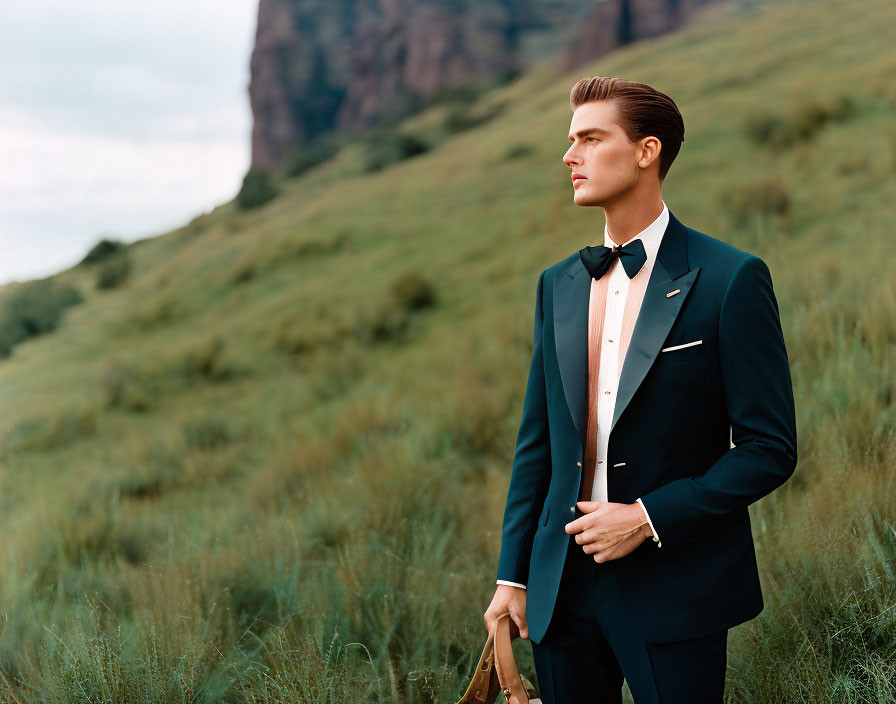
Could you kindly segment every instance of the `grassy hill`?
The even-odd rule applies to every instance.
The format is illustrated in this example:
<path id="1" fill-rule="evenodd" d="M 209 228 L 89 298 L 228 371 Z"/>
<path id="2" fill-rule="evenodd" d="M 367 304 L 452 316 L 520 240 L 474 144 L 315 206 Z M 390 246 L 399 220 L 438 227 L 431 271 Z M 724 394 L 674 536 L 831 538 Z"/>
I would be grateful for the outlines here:
<path id="1" fill-rule="evenodd" d="M 280 184 L 280 196 L 249 212 L 228 203 L 170 233 L 128 247 L 133 273 L 119 288 L 96 289 L 98 265 L 72 267 L 53 280 L 80 290 L 84 301 L 67 309 L 58 330 L 27 339 L 0 361 L 0 607 L 0 695 L 10 701 L 455 702 L 468 679 L 485 635 L 482 615 L 493 593 L 501 519 L 528 369 L 535 284 L 540 270 L 603 236 L 602 210 L 575 208 L 565 166 L 570 88 L 579 77 L 604 73 L 648 82 L 674 97 L 685 118 L 686 139 L 663 189 L 669 208 L 686 224 L 763 257 L 772 271 L 790 357 L 798 418 L 800 463 L 792 480 L 751 508 L 767 609 L 729 637 L 729 693 L 736 702 L 865 702 L 889 700 L 896 694 L 896 399 L 896 262 L 892 255 L 892 184 L 896 171 L 894 48 L 888 28 L 896 24 L 896 5 L 885 0 L 825 1 L 721 5 L 680 33 L 633 45 L 566 76 L 545 67 L 481 97 L 472 108 L 497 115 L 381 172 L 364 173 L 364 143 L 347 139 L 334 160 Z M 441 107 L 400 126 L 425 137 L 440 136 Z M 516 642 L 520 662 L 533 675 L 528 645 Z M 0 289 L 1 305 L 18 287 Z"/>

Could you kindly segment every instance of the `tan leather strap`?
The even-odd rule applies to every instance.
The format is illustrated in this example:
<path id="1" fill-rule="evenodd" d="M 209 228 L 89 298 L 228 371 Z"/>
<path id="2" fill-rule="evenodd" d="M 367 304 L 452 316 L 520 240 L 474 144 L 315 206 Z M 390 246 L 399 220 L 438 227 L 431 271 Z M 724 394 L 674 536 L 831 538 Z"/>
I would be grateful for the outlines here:
<path id="1" fill-rule="evenodd" d="M 516 665 L 511 643 L 510 626 L 511 617 L 508 612 L 497 619 L 494 643 L 495 666 L 502 691 L 508 704 L 528 704 L 530 700 Z M 531 700 L 535 703 L 540 700 Z"/>
<path id="2" fill-rule="evenodd" d="M 482 652 L 471 680 L 465 692 L 457 704 L 492 704 L 500 690 L 500 686 L 494 666 L 494 633 L 489 632 L 488 638 Z"/>

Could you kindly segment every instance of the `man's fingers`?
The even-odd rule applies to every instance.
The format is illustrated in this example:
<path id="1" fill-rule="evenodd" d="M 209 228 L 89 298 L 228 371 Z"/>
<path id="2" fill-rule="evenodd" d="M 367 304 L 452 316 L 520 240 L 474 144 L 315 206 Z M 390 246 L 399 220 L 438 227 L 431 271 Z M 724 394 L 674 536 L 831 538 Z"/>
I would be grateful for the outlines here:
<path id="1" fill-rule="evenodd" d="M 583 529 L 585 524 L 581 522 L 583 516 L 570 522 L 565 525 L 565 532 L 568 534 L 576 533 Z"/>
<path id="2" fill-rule="evenodd" d="M 594 530 L 590 529 L 587 529 L 575 535 L 574 539 L 579 545 L 584 544 L 591 543 L 596 541 L 598 536 Z"/>
<path id="3" fill-rule="evenodd" d="M 601 548 L 595 551 L 593 558 L 596 562 L 601 563 L 617 559 L 620 556 L 618 551 L 615 546 L 608 548 Z"/>
<path id="4" fill-rule="evenodd" d="M 525 617 L 519 614 L 515 614 L 511 612 L 511 617 L 516 625 L 518 629 L 520 637 L 524 639 L 528 639 L 528 632 L 527 623 Z"/>
<path id="5" fill-rule="evenodd" d="M 495 626 L 497 621 L 498 615 L 491 611 L 489 611 L 484 615 L 484 619 L 487 630 L 491 632 Z"/>
<path id="6" fill-rule="evenodd" d="M 592 519 L 588 519 L 588 515 L 599 508 L 603 504 L 608 502 L 596 501 L 578 501 L 576 505 L 584 512 L 584 515 L 566 524 L 565 529 L 568 534 L 576 533 L 581 531 L 589 525 Z"/>
<path id="7" fill-rule="evenodd" d="M 566 524 L 565 529 L 568 534 L 577 533 L 587 528 L 592 520 L 588 518 L 588 514 L 586 514 Z"/>
<path id="8" fill-rule="evenodd" d="M 595 510 L 602 504 L 608 502 L 596 501 L 578 501 L 576 505 L 585 513 L 589 513 Z"/>

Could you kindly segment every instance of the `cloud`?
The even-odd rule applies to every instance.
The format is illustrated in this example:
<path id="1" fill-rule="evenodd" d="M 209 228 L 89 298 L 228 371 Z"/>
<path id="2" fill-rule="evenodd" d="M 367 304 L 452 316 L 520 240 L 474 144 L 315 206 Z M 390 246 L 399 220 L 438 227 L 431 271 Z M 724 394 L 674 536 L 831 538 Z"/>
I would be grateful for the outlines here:
<path id="1" fill-rule="evenodd" d="M 73 135 L 40 128 L 0 128 L 0 161 L 10 167 L 0 170 L 0 232 L 4 245 L 0 253 L 0 282 L 18 274 L 48 273 L 74 262 L 105 232 L 130 240 L 171 229 L 231 197 L 239 187 L 246 160 L 244 145 L 236 140 L 179 138 L 139 140 L 116 137 Z"/>
<path id="2" fill-rule="evenodd" d="M 0 75 L 0 282 L 47 274 L 76 262 L 103 231 L 130 240 L 171 229 L 233 196 L 248 165 L 251 120 L 246 89 L 256 14 L 255 0 L 186 0 L 137 3 L 90 0 L 78 3 L 38 0 L 13 4 L 4 10 L 4 31 L 0 49 L 0 62 L 16 69 Z"/>

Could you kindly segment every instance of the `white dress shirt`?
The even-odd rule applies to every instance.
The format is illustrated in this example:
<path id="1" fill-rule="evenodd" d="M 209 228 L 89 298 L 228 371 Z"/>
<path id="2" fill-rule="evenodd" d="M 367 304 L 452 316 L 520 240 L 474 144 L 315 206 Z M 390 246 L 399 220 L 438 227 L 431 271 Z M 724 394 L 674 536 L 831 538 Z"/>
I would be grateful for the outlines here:
<path id="1" fill-rule="evenodd" d="M 623 319 L 630 281 L 618 257 L 606 274 L 610 276 L 602 332 L 598 387 L 601 391 L 598 398 L 597 458 L 591 501 L 608 501 L 607 490 L 607 461 L 609 432 L 614 414 L 619 378 L 618 369 L 623 360 L 618 359 L 618 345 L 607 342 L 621 339 Z M 668 225 L 669 212 L 664 200 L 662 211 L 652 223 L 625 244 L 637 238 L 642 241 L 646 256 L 642 275 L 649 281 L 663 235 Z M 661 541 L 639 496 L 638 501 L 651 528 L 654 542 L 661 546 Z M 618 244 L 611 239 L 605 224 L 604 235 L 604 246 L 611 247 Z"/>
<path id="2" fill-rule="evenodd" d="M 618 257 L 604 276 L 609 277 L 603 323 L 598 379 L 598 390 L 597 459 L 591 497 L 591 501 L 607 501 L 607 457 L 609 433 L 615 408 L 619 377 L 618 345 L 610 342 L 621 338 L 624 311 L 628 294 L 630 280 Z M 646 255 L 643 275 L 649 280 L 661 241 L 669 220 L 669 211 L 663 200 L 663 209 L 654 221 L 625 244 L 635 239 L 642 240 Z M 653 540 L 661 547 L 661 541 L 639 496 L 638 500 L 653 534 Z M 606 224 L 604 230 L 604 246 L 611 247 L 617 244 L 610 236 Z M 498 579 L 496 583 L 526 588 L 524 584 Z"/>

